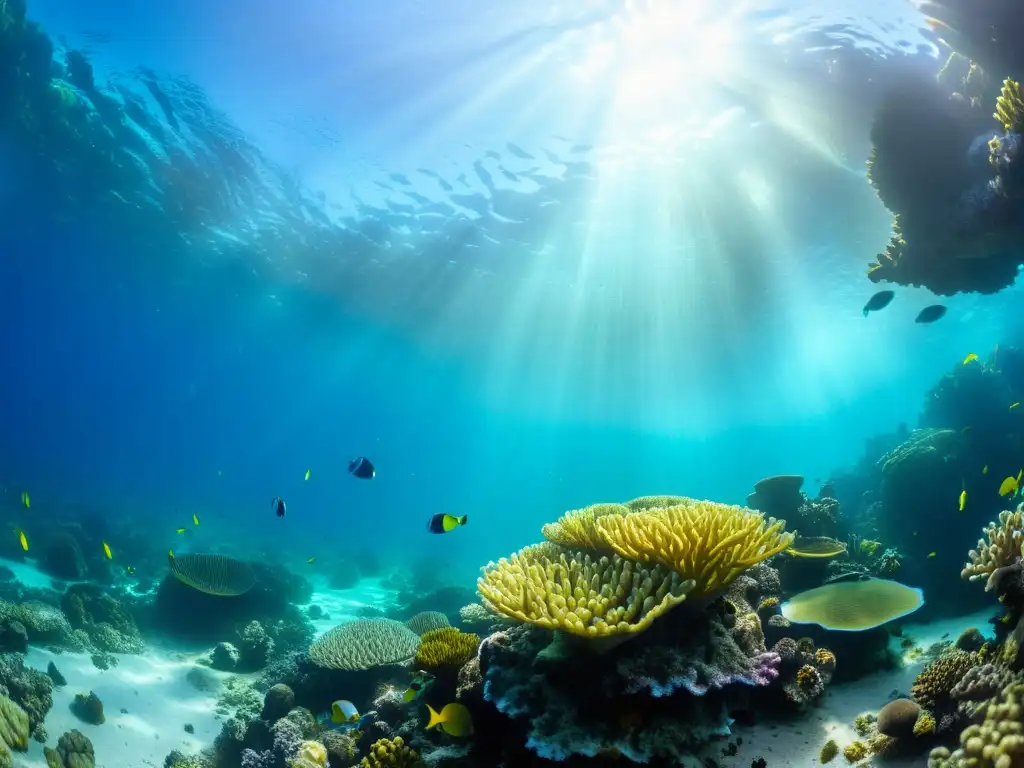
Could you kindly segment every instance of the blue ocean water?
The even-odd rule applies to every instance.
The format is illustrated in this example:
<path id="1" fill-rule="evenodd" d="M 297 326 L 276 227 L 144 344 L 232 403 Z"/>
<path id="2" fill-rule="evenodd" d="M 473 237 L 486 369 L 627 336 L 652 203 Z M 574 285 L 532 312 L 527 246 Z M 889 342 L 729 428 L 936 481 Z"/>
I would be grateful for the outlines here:
<path id="1" fill-rule="evenodd" d="M 42 537 L 47 525 L 71 516 L 103 538 L 133 532 L 132 550 L 220 551 L 278 564 L 316 580 L 336 571 L 411 569 L 429 574 L 423 583 L 472 587 L 480 567 L 538 540 L 542 524 L 594 502 L 668 492 L 740 505 L 763 476 L 801 473 L 811 494 L 837 470 L 857 463 L 869 438 L 917 422 L 926 392 L 969 352 L 983 353 L 1019 335 L 1019 287 L 941 298 L 949 314 L 933 325 L 912 322 L 935 297 L 923 288 L 901 288 L 893 305 L 865 320 L 860 308 L 877 289 L 862 273 L 889 237 L 892 218 L 864 178 L 870 127 L 889 82 L 937 72 L 948 54 L 914 7 L 893 1 L 833 10 L 740 3 L 522 2 L 513 10 L 464 2 L 222 3 L 31 0 L 27 11 L 56 46 L 55 57 L 81 50 L 93 67 L 97 92 L 129 107 L 119 126 L 134 144 L 104 148 L 70 182 L 41 172 L 40 155 L 72 168 L 74 149 L 0 136 L 0 355 L 7 364 L 0 388 L 0 486 L 11 529 Z M 427 521 L 438 512 L 469 516 L 467 525 L 441 537 L 427 533 Z M 359 481 L 346 468 L 359 455 L 374 461 L 377 477 Z M 77 107 L 96 101 L 77 84 L 69 89 Z M 274 515 L 274 497 L 287 500 L 287 516 Z"/>

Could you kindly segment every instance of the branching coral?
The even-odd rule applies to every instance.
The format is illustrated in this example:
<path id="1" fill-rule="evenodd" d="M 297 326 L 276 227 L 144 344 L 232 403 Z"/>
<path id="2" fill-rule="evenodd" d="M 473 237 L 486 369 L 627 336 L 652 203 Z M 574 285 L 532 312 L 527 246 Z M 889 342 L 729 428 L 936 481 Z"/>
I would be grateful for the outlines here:
<path id="1" fill-rule="evenodd" d="M 400 736 L 393 739 L 384 738 L 377 741 L 370 747 L 369 752 L 360 762 L 360 768 L 420 768 L 423 764 L 417 752 L 406 744 Z"/>
<path id="2" fill-rule="evenodd" d="M 543 525 L 542 534 L 546 540 L 567 548 L 577 549 L 603 550 L 607 548 L 596 527 L 596 520 L 605 515 L 623 516 L 630 513 L 630 508 L 620 504 L 596 504 L 585 508 L 566 512 L 558 521 Z"/>
<path id="3" fill-rule="evenodd" d="M 317 666 L 328 669 L 359 670 L 406 661 L 414 657 L 420 645 L 420 637 L 403 623 L 385 618 L 360 619 L 338 626 L 324 634 L 313 643 L 309 651 L 309 658 Z"/>
<path id="4" fill-rule="evenodd" d="M 724 588 L 745 570 L 786 549 L 793 542 L 793 536 L 783 532 L 784 523 L 742 507 L 703 501 L 690 500 L 674 506 L 644 510 L 627 516 L 605 515 L 594 520 L 597 530 L 608 546 L 622 557 L 645 563 L 656 563 L 672 569 L 685 579 L 695 581 L 695 595 L 711 595 Z"/>
<path id="5" fill-rule="evenodd" d="M 421 644 L 415 658 L 416 665 L 421 669 L 428 671 L 435 671 L 447 669 L 458 669 L 474 656 L 480 643 L 480 638 L 476 634 L 463 632 L 451 627 L 443 627 L 423 634 Z"/>
<path id="6" fill-rule="evenodd" d="M 1024 506 L 1014 511 L 1002 511 L 997 522 L 989 523 L 984 532 L 988 541 L 979 538 L 977 548 L 969 551 L 969 561 L 961 572 L 961 576 L 971 581 L 986 580 L 986 592 L 995 589 L 1003 569 L 1014 565 L 1021 557 L 1024 538 Z"/>
<path id="7" fill-rule="evenodd" d="M 1001 123 L 1005 131 L 1019 133 L 1024 131 L 1024 101 L 1021 94 L 1019 82 L 1007 78 L 1003 83 L 1000 95 L 997 100 L 996 109 L 993 117 Z"/>
<path id="8" fill-rule="evenodd" d="M 493 612 L 547 629 L 556 629 L 587 638 L 636 633 L 647 629 L 655 619 L 685 600 L 695 583 L 660 565 L 646 567 L 617 556 L 595 558 L 583 551 L 564 550 L 552 542 L 527 547 L 507 558 L 487 565 L 478 581 L 478 590 L 486 607 Z"/>

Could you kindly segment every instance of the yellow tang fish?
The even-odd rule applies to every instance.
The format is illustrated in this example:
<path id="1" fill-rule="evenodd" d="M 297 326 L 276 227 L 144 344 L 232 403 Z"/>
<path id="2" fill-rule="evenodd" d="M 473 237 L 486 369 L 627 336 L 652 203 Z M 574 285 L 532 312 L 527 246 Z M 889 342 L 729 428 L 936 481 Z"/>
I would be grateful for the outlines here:
<path id="1" fill-rule="evenodd" d="M 197 514 L 195 512 L 192 516 L 192 520 L 194 524 L 194 525 L 198 526 L 200 524 L 200 520 Z"/>
<path id="2" fill-rule="evenodd" d="M 182 535 L 186 532 L 186 528 L 182 527 L 176 528 L 176 532 L 178 535 Z"/>
<path id="3" fill-rule="evenodd" d="M 310 479 L 311 473 L 311 469 L 307 469 L 304 476 L 304 480 L 308 481 Z"/>
<path id="4" fill-rule="evenodd" d="M 1004 497 L 1017 492 L 1019 489 L 1020 474 L 1018 477 L 1008 476 L 1002 482 L 999 489 L 999 494 Z"/>
<path id="5" fill-rule="evenodd" d="M 927 555 L 927 558 L 931 558 L 935 557 L 937 553 L 934 550 Z"/>
<path id="6" fill-rule="evenodd" d="M 1009 407 L 1009 410 L 1012 410 L 1020 406 L 1020 401 L 1012 403 Z"/>
<path id="7" fill-rule="evenodd" d="M 112 552 L 108 544 L 104 541 L 102 544 L 103 551 L 107 559 L 112 559 Z"/>
<path id="8" fill-rule="evenodd" d="M 28 551 L 29 547 L 28 541 L 25 533 L 22 530 L 19 535 L 19 539 L 22 547 L 24 551 Z"/>
<path id="9" fill-rule="evenodd" d="M 979 359 L 977 354 L 972 352 L 973 353 L 969 353 L 963 360 L 961 364 L 966 365 L 973 361 L 975 361 Z"/>
<path id="10" fill-rule="evenodd" d="M 471 715 L 466 707 L 459 703 L 450 703 L 444 706 L 439 714 L 428 704 L 429 721 L 427 726 L 427 730 L 439 727 L 448 735 L 460 738 L 466 738 L 473 734 Z"/>
<path id="11" fill-rule="evenodd" d="M 982 473 L 983 475 L 987 475 L 988 473 L 989 467 L 986 463 L 986 465 L 984 465 L 982 469 Z"/>
<path id="12" fill-rule="evenodd" d="M 959 496 L 959 511 L 963 512 L 965 508 L 967 500 L 967 493 L 964 488 Z"/>
<path id="13" fill-rule="evenodd" d="M 21 501 L 24 507 L 29 508 L 31 507 L 31 500 L 28 491 L 22 491 L 21 496 Z"/>

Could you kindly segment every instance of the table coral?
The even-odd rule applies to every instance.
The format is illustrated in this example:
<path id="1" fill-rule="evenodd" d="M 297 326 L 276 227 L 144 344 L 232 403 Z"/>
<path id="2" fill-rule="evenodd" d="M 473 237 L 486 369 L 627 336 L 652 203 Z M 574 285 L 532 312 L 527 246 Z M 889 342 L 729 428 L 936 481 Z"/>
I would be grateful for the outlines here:
<path id="1" fill-rule="evenodd" d="M 421 637 L 401 622 L 385 618 L 370 618 L 356 620 L 336 627 L 315 640 L 309 650 L 309 658 L 317 666 L 328 669 L 339 669 L 352 671 L 369 669 L 373 667 L 407 661 L 414 657 L 420 646 Z"/>
<path id="2" fill-rule="evenodd" d="M 430 631 L 451 626 L 446 614 L 436 611 L 423 611 L 413 616 L 405 622 L 407 627 L 422 637 L 425 634 Z"/>
<path id="3" fill-rule="evenodd" d="M 642 632 L 657 618 L 684 601 L 695 583 L 660 565 L 644 566 L 617 556 L 596 558 L 581 550 L 565 550 L 555 544 L 549 542 L 526 547 L 513 555 L 487 565 L 478 581 L 478 590 L 486 607 L 493 612 L 547 629 L 560 630 L 588 639 Z"/>
<path id="4" fill-rule="evenodd" d="M 984 530 L 986 539 L 978 539 L 977 549 L 971 549 L 968 556 L 969 560 L 961 572 L 961 576 L 971 581 L 986 580 L 986 591 L 991 591 L 996 588 L 1001 569 L 1012 566 L 1019 561 L 1022 555 L 1022 543 L 1024 539 L 1024 507 L 1019 507 L 1016 511 L 1001 511 L 997 522 L 991 522 Z"/>

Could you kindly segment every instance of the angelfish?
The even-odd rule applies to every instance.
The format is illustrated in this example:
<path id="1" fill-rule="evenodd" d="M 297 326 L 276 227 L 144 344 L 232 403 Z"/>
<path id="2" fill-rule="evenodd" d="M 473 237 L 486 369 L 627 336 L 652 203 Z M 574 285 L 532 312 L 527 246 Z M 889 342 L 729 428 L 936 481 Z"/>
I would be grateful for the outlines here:
<path id="1" fill-rule="evenodd" d="M 438 513 L 431 517 L 427 527 L 429 532 L 435 534 L 443 534 L 451 531 L 460 526 L 465 526 L 468 520 L 468 515 L 458 517 L 445 513 Z"/>

